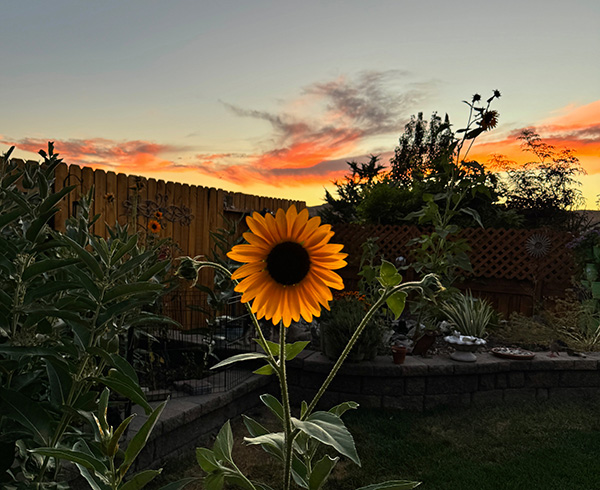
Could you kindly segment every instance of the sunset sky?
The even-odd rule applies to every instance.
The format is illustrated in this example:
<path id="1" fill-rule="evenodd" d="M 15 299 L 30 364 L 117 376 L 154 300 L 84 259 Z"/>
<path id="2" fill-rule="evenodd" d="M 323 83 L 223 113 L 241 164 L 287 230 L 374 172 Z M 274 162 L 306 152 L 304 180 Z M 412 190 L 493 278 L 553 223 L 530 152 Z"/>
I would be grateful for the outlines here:
<path id="1" fill-rule="evenodd" d="M 16 144 L 15 157 L 33 159 L 49 139 L 67 163 L 255 194 L 304 200 L 310 205 L 322 204 L 325 188 L 345 173 L 348 160 L 367 161 L 369 154 L 380 154 L 387 163 L 411 114 L 448 113 L 456 129 L 465 124 L 468 107 L 461 102 L 477 92 L 486 98 L 497 88 L 503 95 L 492 107 L 500 112 L 499 127 L 481 138 L 471 154 L 485 164 L 494 153 L 522 162 L 531 159 L 520 150 L 516 137 L 523 128 L 535 128 L 548 144 L 574 149 L 588 175 L 581 178 L 588 208 L 596 209 L 596 195 L 600 193 L 600 0 L 458 1 L 272 1 L 206 1 L 106 0 L 94 2 L 53 0 L 5 3 L 0 34 L 1 152 Z"/>

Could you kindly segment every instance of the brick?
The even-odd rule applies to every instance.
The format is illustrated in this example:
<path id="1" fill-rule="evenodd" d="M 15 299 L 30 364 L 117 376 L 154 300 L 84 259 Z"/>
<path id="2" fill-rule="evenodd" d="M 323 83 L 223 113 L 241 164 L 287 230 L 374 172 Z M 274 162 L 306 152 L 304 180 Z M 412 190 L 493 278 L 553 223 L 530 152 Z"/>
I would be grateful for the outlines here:
<path id="1" fill-rule="evenodd" d="M 478 375 L 454 375 L 452 376 L 431 376 L 426 378 L 426 393 L 429 394 L 466 393 L 476 391 L 478 386 Z"/>
<path id="2" fill-rule="evenodd" d="M 538 388 L 544 387 L 546 388 L 550 387 L 557 386 L 559 381 L 559 376 L 561 373 L 554 371 L 532 371 L 525 374 L 525 383 L 527 387 Z"/>
<path id="3" fill-rule="evenodd" d="M 496 388 L 501 389 L 507 388 L 509 386 L 508 383 L 508 373 L 498 373 L 496 376 Z"/>
<path id="4" fill-rule="evenodd" d="M 563 400 L 564 399 L 573 399 L 596 400 L 596 401 L 600 400 L 600 389 L 596 387 L 558 387 L 549 389 L 550 398 Z"/>
<path id="5" fill-rule="evenodd" d="M 478 389 L 481 391 L 493 390 L 496 386 L 496 374 L 480 374 L 479 379 Z"/>
<path id="6" fill-rule="evenodd" d="M 463 399 L 460 394 L 455 393 L 446 394 L 426 395 L 424 398 L 424 410 L 430 410 L 439 406 L 458 407 L 463 406 Z"/>
<path id="7" fill-rule="evenodd" d="M 600 386 L 600 371 L 564 371 L 560 373 L 560 385 L 567 387 L 596 387 Z"/>
<path id="8" fill-rule="evenodd" d="M 329 386 L 328 390 L 341 392 L 352 393 L 361 393 L 362 387 L 362 377 L 358 376 L 353 376 L 343 375 L 338 373 L 334 378 Z"/>
<path id="9" fill-rule="evenodd" d="M 428 367 L 425 363 L 423 359 L 417 356 L 407 356 L 404 364 L 398 366 L 401 370 L 403 376 L 422 376 L 427 375 L 428 371 Z"/>
<path id="10" fill-rule="evenodd" d="M 421 360 L 427 367 L 429 375 L 450 375 L 454 373 L 454 362 L 450 359 L 446 357 L 434 357 L 430 358 L 422 358 Z"/>
<path id="11" fill-rule="evenodd" d="M 404 394 L 405 378 L 399 377 L 384 377 L 380 378 L 372 377 L 364 380 L 362 389 L 362 393 L 368 395 L 389 395 Z"/>
<path id="12" fill-rule="evenodd" d="M 501 404 L 503 400 L 503 390 L 490 390 L 488 391 L 479 391 L 472 394 L 472 404 L 475 406 L 481 406 Z"/>
<path id="13" fill-rule="evenodd" d="M 513 403 L 517 403 L 530 402 L 536 399 L 536 388 L 512 388 L 504 390 L 504 402 L 508 404 Z"/>
<path id="14" fill-rule="evenodd" d="M 525 385 L 525 376 L 523 372 L 509 372 L 508 375 L 508 386 L 511 388 L 517 388 L 524 387 Z"/>
<path id="15" fill-rule="evenodd" d="M 424 405 L 424 400 L 423 396 L 410 396 L 404 395 L 402 396 L 383 396 L 382 403 L 382 407 L 387 408 L 415 411 L 423 411 Z"/>
<path id="16" fill-rule="evenodd" d="M 423 395 L 425 392 L 425 378 L 421 377 L 413 377 L 405 379 L 405 388 L 404 393 L 407 395 Z"/>

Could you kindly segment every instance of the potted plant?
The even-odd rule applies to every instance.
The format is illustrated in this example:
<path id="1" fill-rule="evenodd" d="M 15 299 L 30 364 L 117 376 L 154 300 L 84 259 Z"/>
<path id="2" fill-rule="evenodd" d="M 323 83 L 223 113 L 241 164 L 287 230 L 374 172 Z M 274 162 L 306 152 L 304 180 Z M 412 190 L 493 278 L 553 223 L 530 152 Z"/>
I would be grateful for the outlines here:
<path id="1" fill-rule="evenodd" d="M 480 347 L 486 344 L 484 337 L 488 326 L 493 318 L 494 311 L 490 303 L 483 299 L 473 297 L 469 290 L 465 294 L 459 293 L 451 300 L 441 304 L 441 309 L 448 319 L 449 322 L 455 330 L 453 334 L 445 337 L 444 340 L 450 344 L 455 350 L 450 357 L 455 360 L 465 362 L 472 362 L 476 361 L 475 351 Z"/>

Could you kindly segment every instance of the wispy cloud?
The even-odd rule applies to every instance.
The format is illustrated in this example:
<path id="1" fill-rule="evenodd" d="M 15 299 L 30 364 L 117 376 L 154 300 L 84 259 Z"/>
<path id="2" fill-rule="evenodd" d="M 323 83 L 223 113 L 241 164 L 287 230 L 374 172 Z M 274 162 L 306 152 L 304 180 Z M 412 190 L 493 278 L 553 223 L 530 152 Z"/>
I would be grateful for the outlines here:
<path id="1" fill-rule="evenodd" d="M 132 173 L 147 171 L 174 170 L 178 167 L 171 160 L 161 157 L 161 155 L 185 151 L 186 147 L 181 147 L 137 140 L 133 141 L 116 141 L 101 138 L 85 139 L 54 140 L 56 150 L 67 163 Z M 39 139 L 26 138 L 17 140 L 0 140 L 3 144 L 17 147 L 21 150 L 36 153 L 41 149 L 46 149 L 48 139 Z"/>
<path id="2" fill-rule="evenodd" d="M 212 160 L 209 167 L 199 166 L 199 171 L 218 172 L 229 181 L 240 183 L 252 179 L 275 185 L 302 185 L 308 182 L 339 177 L 341 169 L 340 158 L 350 159 L 363 156 L 361 149 L 369 137 L 396 133 L 400 133 L 409 116 L 419 104 L 432 90 L 432 84 L 407 85 L 402 93 L 398 93 L 398 81 L 406 77 L 406 73 L 395 70 L 381 72 L 363 72 L 354 77 L 340 77 L 332 81 L 316 83 L 304 88 L 298 99 L 288 103 L 296 110 L 291 113 L 286 111 L 274 112 L 245 108 L 227 103 L 223 104 L 236 115 L 266 121 L 271 124 L 272 131 L 267 142 L 263 142 L 261 146 L 268 146 L 268 150 L 234 161 L 230 159 Z"/>

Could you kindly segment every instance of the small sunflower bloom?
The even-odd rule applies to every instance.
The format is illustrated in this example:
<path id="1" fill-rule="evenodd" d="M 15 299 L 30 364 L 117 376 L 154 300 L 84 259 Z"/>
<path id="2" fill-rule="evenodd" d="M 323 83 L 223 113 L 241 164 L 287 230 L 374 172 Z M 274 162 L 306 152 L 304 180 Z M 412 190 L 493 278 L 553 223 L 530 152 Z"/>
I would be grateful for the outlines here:
<path id="1" fill-rule="evenodd" d="M 162 219 L 163 215 L 164 214 L 160 211 L 156 211 L 155 216 L 156 219 L 158 220 Z"/>
<path id="2" fill-rule="evenodd" d="M 153 233 L 159 233 L 161 229 L 161 226 L 159 222 L 155 220 L 150 220 L 148 224 L 148 230 Z"/>
<path id="3" fill-rule="evenodd" d="M 498 112 L 494 110 L 490 111 L 487 111 L 482 114 L 481 119 L 479 123 L 482 129 L 486 131 L 492 129 L 496 127 L 498 122 Z"/>
<path id="4" fill-rule="evenodd" d="M 334 234 L 330 225 L 322 225 L 319 217 L 309 218 L 308 210 L 303 209 L 299 214 L 294 205 L 285 212 L 280 208 L 275 215 L 254 213 L 245 219 L 251 231 L 243 235 L 248 244 L 235 245 L 227 255 L 233 260 L 243 263 L 232 275 L 232 279 L 241 280 L 234 291 L 242 293 L 242 303 L 252 302 L 251 307 L 258 319 L 264 318 L 276 325 L 281 322 L 288 328 L 292 321 L 299 321 L 300 317 L 310 323 L 314 317 L 319 317 L 323 306 L 329 310 L 329 303 L 333 298 L 330 288 L 341 290 L 344 286 L 341 277 L 333 271 L 345 266 L 347 254 L 341 252 L 343 245 L 328 243 Z"/>

